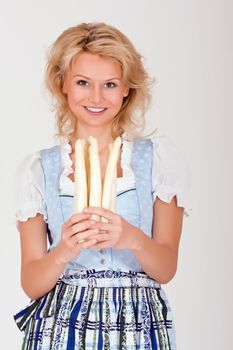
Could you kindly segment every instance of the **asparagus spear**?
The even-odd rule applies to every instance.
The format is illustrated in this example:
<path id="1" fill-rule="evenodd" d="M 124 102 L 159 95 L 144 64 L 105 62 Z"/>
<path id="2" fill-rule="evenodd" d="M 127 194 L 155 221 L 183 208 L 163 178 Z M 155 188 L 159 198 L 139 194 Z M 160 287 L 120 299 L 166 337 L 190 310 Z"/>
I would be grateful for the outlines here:
<path id="1" fill-rule="evenodd" d="M 90 136 L 88 140 L 88 144 L 82 139 L 78 139 L 75 144 L 75 185 L 74 192 L 73 213 L 82 212 L 87 205 L 101 207 L 115 211 L 116 201 L 116 192 L 117 170 L 117 162 L 121 145 L 121 138 L 119 137 L 115 139 L 114 143 L 109 145 L 109 156 L 104 179 L 103 192 L 102 194 L 102 188 L 100 164 L 98 150 L 98 145 L 97 141 L 94 137 Z M 93 219 L 99 221 L 100 219 L 98 215 L 93 215 Z M 107 221 L 102 216 L 101 221 Z"/>
<path id="2" fill-rule="evenodd" d="M 90 169 L 90 179 L 89 177 L 90 183 L 89 202 L 89 206 L 92 206 L 101 207 L 102 187 L 101 176 L 100 163 L 98 149 L 98 145 L 97 141 L 94 137 L 90 136 L 88 140 L 89 140 L 89 146 L 88 150 Z M 92 218 L 97 221 L 100 221 L 100 217 L 97 215 L 92 215 Z"/>
<path id="3" fill-rule="evenodd" d="M 106 169 L 104 180 L 103 192 L 102 197 L 102 207 L 108 209 L 112 208 L 111 207 L 111 202 L 113 206 L 114 201 L 112 200 L 113 196 L 113 190 L 112 188 L 116 180 L 117 162 L 121 145 L 121 138 L 117 137 L 114 142 L 112 148 L 111 152 L 110 152 Z"/>
<path id="4" fill-rule="evenodd" d="M 110 210 L 114 212 L 116 211 L 116 204 L 117 188 L 117 166 L 115 166 L 115 170 L 114 168 L 115 173 L 113 178 L 112 189 L 111 197 Z M 113 148 L 113 143 L 110 143 L 109 146 L 109 153 L 111 153 Z"/>
<path id="5" fill-rule="evenodd" d="M 74 195 L 73 206 L 73 213 L 82 212 L 83 210 L 87 205 L 87 180 L 86 173 L 84 148 L 85 146 L 85 141 L 82 139 L 78 139 L 75 143 L 75 171 L 74 175 L 75 181 Z"/>

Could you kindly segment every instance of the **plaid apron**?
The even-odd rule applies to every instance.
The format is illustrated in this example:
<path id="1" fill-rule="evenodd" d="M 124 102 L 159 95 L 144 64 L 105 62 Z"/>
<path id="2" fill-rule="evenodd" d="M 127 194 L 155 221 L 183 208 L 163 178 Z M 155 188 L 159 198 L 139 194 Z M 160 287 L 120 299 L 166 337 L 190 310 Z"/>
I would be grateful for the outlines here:
<path id="1" fill-rule="evenodd" d="M 140 350 L 144 349 L 153 350 L 166 350 L 175 349 L 174 328 L 172 321 L 172 312 L 165 294 L 159 283 L 140 272 L 115 272 L 111 270 L 95 271 L 95 270 L 68 274 L 59 280 L 53 290 L 43 297 L 33 302 L 16 316 L 18 327 L 25 332 L 24 340 L 22 349 L 65 350 L 80 349 L 78 350 L 111 349 Z"/>

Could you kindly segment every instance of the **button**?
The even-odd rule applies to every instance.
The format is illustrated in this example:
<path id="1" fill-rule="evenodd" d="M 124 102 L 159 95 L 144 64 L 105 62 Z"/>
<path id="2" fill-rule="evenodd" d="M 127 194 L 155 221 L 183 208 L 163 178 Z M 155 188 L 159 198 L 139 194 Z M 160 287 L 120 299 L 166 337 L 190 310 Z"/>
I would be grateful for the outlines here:
<path id="1" fill-rule="evenodd" d="M 107 264 L 106 263 L 106 260 L 105 259 L 101 259 L 100 263 L 103 265 Z"/>
<path id="2" fill-rule="evenodd" d="M 102 248 L 100 250 L 101 255 L 102 254 L 106 254 L 106 249 Z"/>

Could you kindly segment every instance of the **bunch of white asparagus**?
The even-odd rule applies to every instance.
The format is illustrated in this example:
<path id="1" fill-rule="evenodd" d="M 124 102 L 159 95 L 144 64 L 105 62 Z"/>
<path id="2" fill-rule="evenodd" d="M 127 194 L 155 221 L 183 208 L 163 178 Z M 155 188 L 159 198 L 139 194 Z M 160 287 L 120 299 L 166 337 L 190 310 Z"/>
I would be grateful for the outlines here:
<path id="1" fill-rule="evenodd" d="M 103 191 L 102 187 L 101 173 L 97 140 L 93 137 L 89 136 L 88 140 L 78 139 L 75 144 L 75 170 L 74 175 L 75 185 L 74 190 L 73 213 L 82 212 L 85 207 L 90 206 L 100 207 L 108 209 L 112 211 L 116 211 L 116 192 L 117 170 L 117 162 L 121 145 L 121 138 L 117 137 L 114 142 L 109 144 L 109 154 L 103 185 Z M 105 221 L 105 219 L 93 214 L 92 218 L 97 221 Z"/>

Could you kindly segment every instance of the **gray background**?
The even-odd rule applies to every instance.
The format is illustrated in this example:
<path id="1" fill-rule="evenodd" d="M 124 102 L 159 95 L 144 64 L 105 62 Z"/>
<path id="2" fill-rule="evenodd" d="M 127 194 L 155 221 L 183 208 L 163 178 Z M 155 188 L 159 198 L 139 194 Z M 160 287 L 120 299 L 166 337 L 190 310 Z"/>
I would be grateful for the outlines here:
<path id="1" fill-rule="evenodd" d="M 26 154 L 53 145 L 54 118 L 49 106 L 49 99 L 43 89 L 43 75 L 47 48 L 64 29 L 83 21 L 103 21 L 116 26 L 128 36 L 145 58 L 145 64 L 151 75 L 157 78 L 153 105 L 147 116 L 149 130 L 156 126 L 175 142 L 189 163 L 192 177 L 190 196 L 191 215 L 184 220 L 180 251 L 178 272 L 173 280 L 164 287 L 172 305 L 176 324 L 178 350 L 232 349 L 232 248 L 232 154 L 232 120 L 233 46 L 232 35 L 233 1 L 216 0 L 140 1 L 110 1 L 54 1 L 4 1 L 0 1 L 1 92 L 1 136 L 0 140 L 1 176 L 1 287 L 0 312 L 1 342 L 5 349 L 18 349 L 21 337 L 11 316 L 29 301 L 20 289 L 19 274 L 20 255 L 18 234 L 14 225 L 13 177 L 16 166 Z"/>

